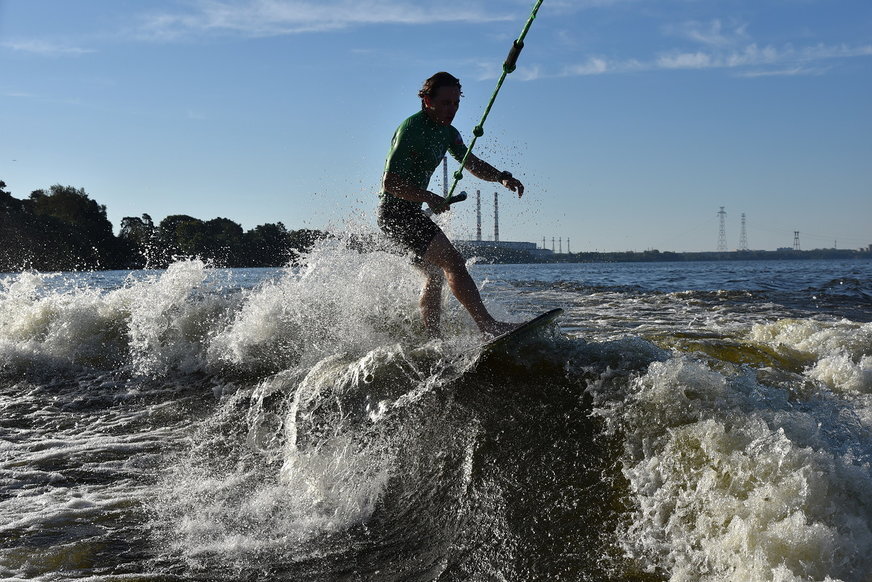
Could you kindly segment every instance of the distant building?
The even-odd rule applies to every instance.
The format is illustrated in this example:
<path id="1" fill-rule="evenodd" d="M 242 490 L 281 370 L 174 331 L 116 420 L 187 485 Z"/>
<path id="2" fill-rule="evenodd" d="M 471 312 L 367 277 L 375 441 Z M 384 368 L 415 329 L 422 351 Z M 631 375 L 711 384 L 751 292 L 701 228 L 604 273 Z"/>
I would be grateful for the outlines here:
<path id="1" fill-rule="evenodd" d="M 538 248 L 536 243 L 515 241 L 495 241 L 473 240 L 456 240 L 455 245 L 460 251 L 466 255 L 487 255 L 511 253 L 523 253 L 537 259 L 543 259 L 551 257 L 555 254 L 552 250 L 543 248 Z"/>
<path id="2" fill-rule="evenodd" d="M 526 242 L 499 241 L 458 240 L 460 241 L 455 241 L 455 244 L 465 246 L 472 248 L 484 247 L 487 248 L 501 248 L 505 249 L 529 251 L 544 250 L 542 249 L 537 249 L 536 243 Z M 552 253 L 552 251 L 545 249 L 548 253 Z"/>

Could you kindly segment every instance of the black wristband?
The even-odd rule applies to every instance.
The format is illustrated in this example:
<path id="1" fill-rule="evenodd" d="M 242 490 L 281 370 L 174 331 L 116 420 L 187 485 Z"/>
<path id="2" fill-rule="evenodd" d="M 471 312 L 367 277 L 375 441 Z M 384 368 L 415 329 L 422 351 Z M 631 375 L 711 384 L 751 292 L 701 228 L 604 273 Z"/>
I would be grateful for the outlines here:
<path id="1" fill-rule="evenodd" d="M 498 182 L 502 182 L 513 177 L 511 173 L 507 171 L 501 171 L 498 177 Z"/>

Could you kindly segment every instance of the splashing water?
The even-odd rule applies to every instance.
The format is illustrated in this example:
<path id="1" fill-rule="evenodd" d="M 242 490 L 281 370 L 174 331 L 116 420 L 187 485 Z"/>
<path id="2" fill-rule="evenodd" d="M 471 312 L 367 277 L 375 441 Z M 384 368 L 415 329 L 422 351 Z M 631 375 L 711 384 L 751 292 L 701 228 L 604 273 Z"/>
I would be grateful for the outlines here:
<path id="1" fill-rule="evenodd" d="M 426 338 L 417 317 L 420 278 L 401 256 L 352 251 L 339 238 L 319 242 L 300 267 L 246 271 L 216 270 L 199 261 L 179 261 L 165 271 L 106 274 L 16 274 L 0 277 L 0 537 L 0 576 L 8 578 L 378 580 L 836 580 L 866 582 L 872 567 L 872 433 L 872 320 L 845 316 L 865 313 L 863 276 L 854 272 L 849 294 L 831 271 L 815 284 L 819 265 L 811 266 L 796 289 L 766 269 L 734 267 L 729 285 L 755 273 L 780 281 L 776 289 L 673 289 L 687 265 L 623 273 L 620 266 L 471 266 L 490 308 L 502 317 L 519 320 L 554 306 L 566 307 L 562 333 L 544 336 L 517 352 L 480 357 L 478 336 L 468 315 L 446 293 L 443 341 Z M 713 269 L 698 276 L 718 280 Z"/>

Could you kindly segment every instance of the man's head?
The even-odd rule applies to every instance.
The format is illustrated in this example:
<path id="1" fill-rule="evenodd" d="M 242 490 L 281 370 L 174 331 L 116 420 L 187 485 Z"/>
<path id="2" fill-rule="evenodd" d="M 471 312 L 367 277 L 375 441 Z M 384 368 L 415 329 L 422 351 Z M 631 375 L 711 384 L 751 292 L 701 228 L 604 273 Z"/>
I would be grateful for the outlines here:
<path id="1" fill-rule="evenodd" d="M 447 72 L 439 72 L 427 79 L 419 92 L 422 103 L 422 108 L 430 118 L 441 124 L 450 125 L 459 106 L 459 102 L 462 95 L 460 81 Z"/>

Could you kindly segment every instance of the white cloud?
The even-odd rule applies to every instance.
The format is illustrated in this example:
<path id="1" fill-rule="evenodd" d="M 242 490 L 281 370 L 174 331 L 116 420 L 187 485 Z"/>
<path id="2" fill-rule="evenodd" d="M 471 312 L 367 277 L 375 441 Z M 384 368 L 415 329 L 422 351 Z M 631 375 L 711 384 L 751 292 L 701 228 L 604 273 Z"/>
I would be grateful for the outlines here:
<path id="1" fill-rule="evenodd" d="M 564 75 L 573 76 L 582 76 L 603 74 L 608 72 L 612 69 L 604 59 L 595 57 L 591 57 L 587 62 L 580 64 L 570 66 L 565 69 Z"/>
<path id="2" fill-rule="evenodd" d="M 94 50 L 59 44 L 52 42 L 41 40 L 21 40 L 4 42 L 2 46 L 15 51 L 29 53 L 44 56 L 54 57 L 61 56 L 78 56 L 95 52 Z"/>
<path id="3" fill-rule="evenodd" d="M 691 21 L 665 27 L 666 34 L 682 37 L 697 43 L 712 47 L 724 47 L 733 46 L 748 40 L 747 25 L 742 23 L 731 23 L 726 25 L 719 19 L 715 19 L 707 23 L 702 23 L 695 21 Z"/>
<path id="4" fill-rule="evenodd" d="M 814 46 L 808 47 L 800 51 L 801 56 L 810 60 L 836 58 L 844 58 L 868 56 L 872 56 L 872 45 L 867 45 L 852 47 L 843 44 L 832 46 L 828 46 L 819 44 Z"/>
<path id="5" fill-rule="evenodd" d="M 711 55 L 700 52 L 694 53 L 681 53 L 663 56 L 657 59 L 657 68 L 668 69 L 703 69 L 713 67 L 713 59 Z"/>
<path id="6" fill-rule="evenodd" d="M 872 44 L 853 47 L 843 45 L 818 45 L 797 49 L 789 45 L 780 49 L 770 46 L 761 47 L 752 43 L 742 48 L 733 50 L 704 50 L 684 52 L 678 51 L 663 54 L 651 61 L 646 62 L 635 60 L 611 61 L 598 57 L 591 57 L 586 62 L 565 67 L 562 76 L 575 76 L 657 70 L 687 70 L 726 69 L 735 70 L 738 75 L 746 77 L 802 75 L 821 75 L 831 68 L 823 63 L 829 60 L 872 56 Z"/>
<path id="7" fill-rule="evenodd" d="M 626 4 L 638 3 L 641 0 L 550 0 L 546 3 L 548 11 L 552 13 L 556 12 L 559 14 L 573 13 L 583 10 L 609 8 Z M 529 6 L 530 2 L 524 3 Z"/>
<path id="8" fill-rule="evenodd" d="M 144 31 L 150 38 L 167 39 L 211 32 L 226 32 L 254 36 L 271 36 L 335 30 L 356 26 L 379 24 L 428 24 L 444 22 L 483 22 L 508 20 L 516 17 L 482 7 L 474 2 L 423 3 L 404 0 L 333 0 L 329 1 L 303 0 L 200 0 L 190 13 L 161 13 L 147 16 Z"/>
<path id="9" fill-rule="evenodd" d="M 810 67 L 795 66 L 790 68 L 761 70 L 753 70 L 740 73 L 740 77 L 754 78 L 761 77 L 784 76 L 815 76 L 824 74 L 829 68 L 819 67 L 814 68 Z"/>
<path id="10" fill-rule="evenodd" d="M 520 66 L 512 73 L 513 77 L 521 81 L 530 81 L 539 79 L 542 75 L 539 65 L 535 65 L 530 67 Z"/>
<path id="11" fill-rule="evenodd" d="M 721 68 L 737 68 L 775 64 L 787 60 L 789 53 L 785 52 L 780 53 L 772 47 L 759 48 L 756 44 L 751 44 L 741 50 L 718 53 L 712 53 L 700 51 L 689 53 L 676 53 L 662 56 L 657 59 L 657 68 L 670 69 L 698 69 Z"/>

